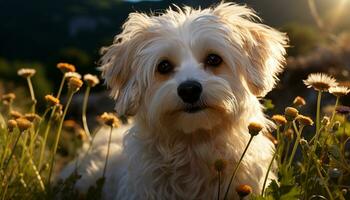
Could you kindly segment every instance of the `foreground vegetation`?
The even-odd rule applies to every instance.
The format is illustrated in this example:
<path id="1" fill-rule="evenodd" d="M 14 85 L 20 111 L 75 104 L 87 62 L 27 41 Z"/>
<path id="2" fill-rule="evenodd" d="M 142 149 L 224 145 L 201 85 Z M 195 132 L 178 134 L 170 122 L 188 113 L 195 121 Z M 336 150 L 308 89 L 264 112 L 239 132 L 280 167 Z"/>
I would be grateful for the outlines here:
<path id="1" fill-rule="evenodd" d="M 73 173 L 67 180 L 55 182 L 55 175 L 59 169 L 63 159 L 58 152 L 60 147 L 67 148 L 71 157 L 77 154 L 82 146 L 87 145 L 93 141 L 94 133 L 90 131 L 86 120 L 87 104 L 90 91 L 99 81 L 97 77 L 92 75 L 86 75 L 82 78 L 85 82 L 85 92 L 81 119 L 82 127 L 72 120 L 66 120 L 66 115 L 73 97 L 83 86 L 80 74 L 76 73 L 73 65 L 66 63 L 60 63 L 56 65 L 63 75 L 59 90 L 55 94 L 45 95 L 46 108 L 42 114 L 37 111 L 37 101 L 32 83 L 32 79 L 36 72 L 32 69 L 22 69 L 18 71 L 18 75 L 26 79 L 30 95 L 31 103 L 29 107 L 18 108 L 13 106 L 13 102 L 16 101 L 16 94 L 10 93 L 1 95 L 0 136 L 0 199 L 70 199 L 83 198 L 74 188 L 74 184 L 81 176 L 77 173 Z M 227 193 L 234 188 L 242 199 L 331 199 L 345 200 L 350 198 L 350 154 L 349 150 L 350 136 L 350 124 L 348 120 L 350 108 L 345 106 L 341 106 L 341 97 L 347 95 L 349 91 L 348 87 L 339 86 L 335 79 L 324 74 L 312 74 L 304 82 L 306 86 L 313 88 L 317 94 L 317 112 L 315 118 L 301 115 L 299 109 L 308 105 L 303 98 L 297 97 L 292 104 L 286 108 L 284 115 L 274 115 L 271 119 L 276 123 L 276 129 L 273 134 L 277 138 L 272 140 L 276 146 L 273 159 L 270 164 L 270 170 L 265 176 L 264 189 L 260 195 L 255 196 L 251 194 L 252 188 L 248 185 L 241 185 L 235 188 L 229 187 L 218 192 L 218 199 L 227 199 Z M 103 172 L 102 176 L 84 197 L 88 199 L 100 199 L 105 177 Z M 321 101 L 324 93 L 330 93 L 335 96 L 336 102 L 332 108 L 322 112 Z M 118 126 L 119 121 L 114 115 L 105 113 L 100 117 L 104 123 L 112 129 Z M 221 174 L 229 163 L 219 158 L 213 165 L 217 171 L 219 188 L 222 180 Z M 251 123 L 248 128 L 251 134 L 251 140 L 254 140 L 254 136 L 261 133 L 262 126 L 257 123 Z M 271 171 L 278 172 L 278 179 L 270 181 L 266 179 Z M 230 179 L 234 180 L 241 163 L 237 163 Z M 62 94 L 66 87 L 65 104 L 61 104 Z M 107 153 L 105 165 L 106 170 L 108 159 Z M 243 152 L 241 160 L 245 159 Z M 245 148 L 249 148 L 250 141 Z M 22 113 L 16 110 L 21 109 Z"/>

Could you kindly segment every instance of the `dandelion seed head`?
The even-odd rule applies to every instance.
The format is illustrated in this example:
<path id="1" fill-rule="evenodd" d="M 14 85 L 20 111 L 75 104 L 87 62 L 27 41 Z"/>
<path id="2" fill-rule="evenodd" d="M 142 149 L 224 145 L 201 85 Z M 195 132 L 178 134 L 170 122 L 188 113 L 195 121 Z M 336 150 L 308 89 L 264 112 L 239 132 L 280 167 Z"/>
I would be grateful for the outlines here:
<path id="1" fill-rule="evenodd" d="M 338 84 L 335 78 L 323 73 L 312 73 L 314 74 L 310 74 L 307 79 L 303 81 L 305 85 L 309 88 L 313 87 L 315 90 L 320 91 L 328 91 L 329 88 L 337 86 Z"/>
<path id="2" fill-rule="evenodd" d="M 17 73 L 18 75 L 24 78 L 29 78 L 35 75 L 36 71 L 35 69 L 29 68 L 22 68 L 18 70 Z"/>

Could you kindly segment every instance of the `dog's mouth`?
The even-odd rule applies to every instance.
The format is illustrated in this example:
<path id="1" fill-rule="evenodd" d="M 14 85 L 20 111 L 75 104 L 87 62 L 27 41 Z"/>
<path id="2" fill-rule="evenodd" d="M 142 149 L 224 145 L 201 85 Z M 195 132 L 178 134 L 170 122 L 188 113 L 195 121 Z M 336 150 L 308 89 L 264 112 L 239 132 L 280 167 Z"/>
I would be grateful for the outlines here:
<path id="1" fill-rule="evenodd" d="M 184 109 L 183 111 L 187 113 L 196 113 L 201 111 L 207 108 L 206 106 L 202 105 L 187 105 Z"/>

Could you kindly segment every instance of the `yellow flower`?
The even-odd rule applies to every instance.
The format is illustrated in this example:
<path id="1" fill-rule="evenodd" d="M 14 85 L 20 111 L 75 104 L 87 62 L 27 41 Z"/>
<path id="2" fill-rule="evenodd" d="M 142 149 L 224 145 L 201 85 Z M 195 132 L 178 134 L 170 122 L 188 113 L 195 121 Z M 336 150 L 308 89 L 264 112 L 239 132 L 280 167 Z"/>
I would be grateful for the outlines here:
<path id="1" fill-rule="evenodd" d="M 58 62 L 57 67 L 62 73 L 71 72 L 75 72 L 76 70 L 75 66 L 71 64 L 67 63 L 59 63 Z"/>
<path id="2" fill-rule="evenodd" d="M 297 117 L 299 113 L 298 110 L 292 107 L 287 107 L 285 110 L 285 116 L 288 121 L 292 121 Z"/>
<path id="3" fill-rule="evenodd" d="M 35 75 L 36 71 L 35 69 L 26 68 L 22 68 L 18 70 L 17 73 L 18 75 L 24 78 L 26 78 L 31 77 Z"/>
<path id="4" fill-rule="evenodd" d="M 87 75 L 84 75 L 84 80 L 88 86 L 92 87 L 96 86 L 100 82 L 97 76 L 89 74 L 85 74 Z"/>
<path id="5" fill-rule="evenodd" d="M 17 120 L 16 118 L 17 125 L 21 132 L 22 132 L 28 129 L 32 126 L 32 123 L 28 120 L 24 118 L 18 118 Z"/>
<path id="6" fill-rule="evenodd" d="M 104 124 L 109 125 L 107 126 L 118 127 L 120 123 L 118 119 L 114 114 L 110 113 L 108 113 L 104 112 L 100 117 Z"/>
<path id="7" fill-rule="evenodd" d="M 252 193 L 252 189 L 251 186 L 245 184 L 241 184 L 243 185 L 240 185 L 236 187 L 236 191 L 240 198 L 242 198 L 242 199 Z"/>
<path id="8" fill-rule="evenodd" d="M 350 91 L 350 89 L 348 87 L 344 86 L 337 86 L 329 88 L 329 92 L 334 95 L 334 96 L 339 97 L 347 95 Z"/>
<path id="9" fill-rule="evenodd" d="M 299 107 L 300 106 L 304 106 L 306 103 L 305 99 L 299 96 L 298 96 L 294 99 L 293 104 L 293 106 Z"/>
<path id="10" fill-rule="evenodd" d="M 272 118 L 273 121 L 279 126 L 285 125 L 287 122 L 286 118 L 284 116 L 280 115 L 273 115 Z"/>
<path id="11" fill-rule="evenodd" d="M 8 119 L 7 126 L 10 132 L 12 132 L 15 127 L 17 127 L 17 123 L 16 120 L 10 119 L 9 121 Z"/>
<path id="12" fill-rule="evenodd" d="M 79 79 L 75 77 L 73 77 L 69 79 L 68 86 L 69 90 L 72 90 L 74 92 L 78 91 L 82 86 L 83 84 L 83 82 Z"/>
<path id="13" fill-rule="evenodd" d="M 11 111 L 10 114 L 10 116 L 14 119 L 20 118 L 24 116 L 19 112 L 17 111 Z"/>
<path id="14" fill-rule="evenodd" d="M 314 122 L 313 121 L 311 118 L 303 115 L 298 115 L 296 119 L 299 123 L 305 126 L 312 126 Z"/>
<path id="15" fill-rule="evenodd" d="M 328 91 L 329 88 L 337 86 L 338 84 L 334 78 L 326 74 L 320 73 L 316 73 L 314 74 L 310 74 L 307 79 L 303 81 L 304 83 L 308 88 L 313 87 L 315 90 L 320 91 Z"/>
<path id="16" fill-rule="evenodd" d="M 255 136 L 259 134 L 259 133 L 263 128 L 264 127 L 260 124 L 255 122 L 253 122 L 249 124 L 248 126 L 249 134 L 250 132 L 251 136 Z"/>
<path id="17" fill-rule="evenodd" d="M 46 94 L 45 99 L 49 106 L 55 106 L 59 104 L 60 102 L 60 100 L 52 95 L 47 95 Z"/>

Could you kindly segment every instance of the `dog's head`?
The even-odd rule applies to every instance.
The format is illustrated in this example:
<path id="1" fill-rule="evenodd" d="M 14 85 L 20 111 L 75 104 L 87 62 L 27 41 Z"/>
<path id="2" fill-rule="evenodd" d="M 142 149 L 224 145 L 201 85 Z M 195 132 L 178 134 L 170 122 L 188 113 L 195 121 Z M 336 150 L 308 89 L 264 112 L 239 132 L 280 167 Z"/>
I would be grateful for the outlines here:
<path id="1" fill-rule="evenodd" d="M 269 27 L 258 22 L 259 19 L 250 8 L 230 3 L 223 3 L 215 7 L 202 10 L 195 10 L 188 7 L 183 8 L 169 9 L 163 14 L 156 16 L 151 16 L 139 13 L 132 13 L 124 24 L 122 33 L 116 36 L 114 43 L 105 49 L 101 61 L 102 74 L 111 90 L 111 94 L 116 100 L 116 112 L 121 115 L 139 115 L 154 127 L 159 125 L 189 133 L 200 129 L 209 130 L 230 119 L 236 118 L 242 111 L 241 105 L 249 99 L 263 96 L 273 88 L 277 79 L 276 75 L 282 70 L 287 39 L 285 35 Z"/>

